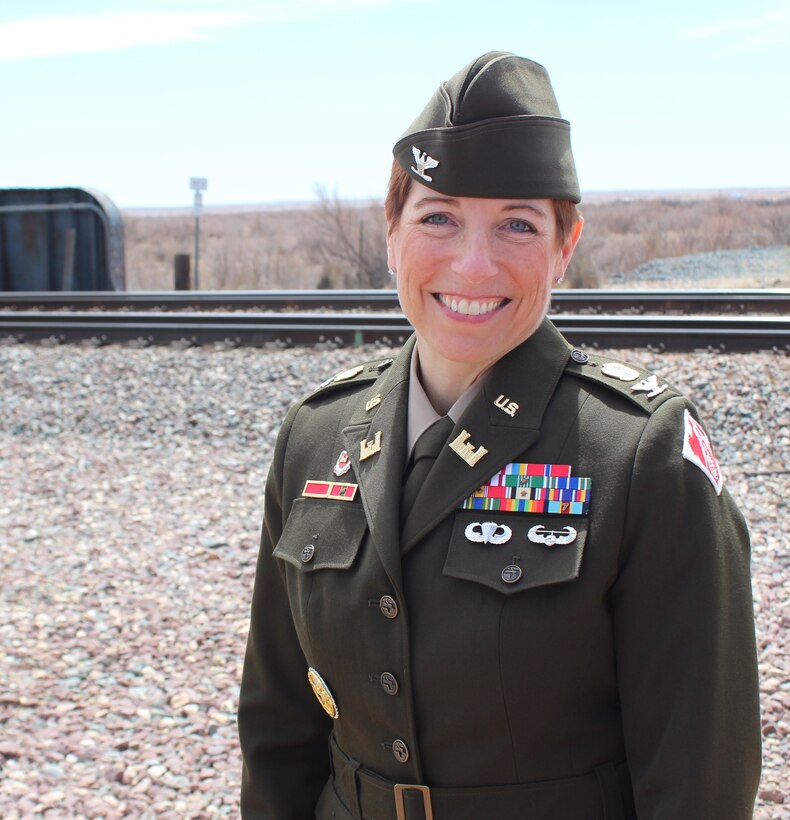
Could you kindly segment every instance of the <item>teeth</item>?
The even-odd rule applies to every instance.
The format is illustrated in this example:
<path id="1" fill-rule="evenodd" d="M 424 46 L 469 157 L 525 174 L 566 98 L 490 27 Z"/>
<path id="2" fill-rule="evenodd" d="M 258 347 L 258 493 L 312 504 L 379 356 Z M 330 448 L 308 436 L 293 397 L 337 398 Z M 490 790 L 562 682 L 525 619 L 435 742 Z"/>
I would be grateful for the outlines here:
<path id="1" fill-rule="evenodd" d="M 451 298 L 438 293 L 438 297 L 441 303 L 453 311 L 465 315 L 484 315 L 494 310 L 503 304 L 506 300 L 494 300 L 483 301 Z"/>

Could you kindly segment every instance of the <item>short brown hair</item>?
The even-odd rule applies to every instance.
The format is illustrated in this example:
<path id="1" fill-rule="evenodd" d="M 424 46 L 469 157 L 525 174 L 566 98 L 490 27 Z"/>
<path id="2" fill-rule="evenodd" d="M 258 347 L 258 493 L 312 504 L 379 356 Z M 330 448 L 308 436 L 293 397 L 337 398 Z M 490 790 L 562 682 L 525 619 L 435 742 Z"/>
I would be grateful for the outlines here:
<path id="1" fill-rule="evenodd" d="M 413 181 L 397 160 L 393 160 L 391 173 L 385 201 L 385 214 L 388 225 L 388 232 L 394 230 L 398 224 Z M 552 199 L 557 224 L 559 244 L 563 244 L 581 217 L 578 207 L 573 201 L 564 199 L 560 200 Z"/>

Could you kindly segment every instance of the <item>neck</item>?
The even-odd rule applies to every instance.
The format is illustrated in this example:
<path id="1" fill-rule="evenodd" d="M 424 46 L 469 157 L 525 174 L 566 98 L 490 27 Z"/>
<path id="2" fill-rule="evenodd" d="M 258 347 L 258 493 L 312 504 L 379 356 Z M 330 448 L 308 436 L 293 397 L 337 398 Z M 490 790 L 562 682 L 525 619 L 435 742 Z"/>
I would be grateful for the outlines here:
<path id="1" fill-rule="evenodd" d="M 490 365 L 490 362 L 456 362 L 432 355 L 430 350 L 420 348 L 419 341 L 417 346 L 418 358 L 418 372 L 421 384 L 432 405 L 438 414 L 445 415 L 460 397 Z"/>

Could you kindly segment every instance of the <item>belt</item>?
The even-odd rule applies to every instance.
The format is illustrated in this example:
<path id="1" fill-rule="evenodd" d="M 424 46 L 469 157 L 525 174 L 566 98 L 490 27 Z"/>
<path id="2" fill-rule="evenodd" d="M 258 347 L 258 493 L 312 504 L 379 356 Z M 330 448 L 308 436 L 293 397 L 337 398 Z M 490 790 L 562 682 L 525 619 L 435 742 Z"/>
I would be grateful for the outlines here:
<path id="1" fill-rule="evenodd" d="M 335 791 L 356 820 L 478 820 L 495 817 L 499 820 L 522 820 L 529 817 L 538 820 L 625 820 L 636 817 L 629 773 L 626 764 L 605 764 L 582 776 L 512 785 L 475 787 L 433 788 L 423 785 L 397 783 L 385 779 L 363 767 L 340 750 L 332 733 L 330 743 L 330 752 Z"/>

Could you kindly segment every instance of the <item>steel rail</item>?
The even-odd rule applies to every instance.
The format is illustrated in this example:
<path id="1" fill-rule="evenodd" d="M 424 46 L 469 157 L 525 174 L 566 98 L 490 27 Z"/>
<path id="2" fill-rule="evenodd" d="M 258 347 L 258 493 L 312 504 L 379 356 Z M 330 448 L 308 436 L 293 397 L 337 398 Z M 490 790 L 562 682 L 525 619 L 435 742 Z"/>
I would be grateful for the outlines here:
<path id="1" fill-rule="evenodd" d="M 162 313 L 140 312 L 100 313 L 94 312 L 0 311 L 0 338 L 23 342 L 46 339 L 52 342 L 137 342 L 141 344 L 163 344 L 170 343 L 203 344 L 218 342 L 234 345 L 260 346 L 269 343 L 284 345 L 328 343 L 343 345 L 354 345 L 373 342 L 402 343 L 412 330 L 404 315 L 392 313 L 347 314 L 329 313 Z M 552 317 L 559 330 L 574 344 L 596 347 L 651 347 L 668 350 L 718 349 L 732 351 L 777 350 L 790 352 L 790 317 L 659 316 L 629 316 L 625 315 L 583 316 L 559 315 Z"/>
<path id="2" fill-rule="evenodd" d="M 321 308 L 336 310 L 400 310 L 395 290 L 289 290 L 259 291 L 154 291 L 122 292 L 95 291 L 71 292 L 0 292 L 0 309 L 31 309 L 68 310 L 93 309 L 160 310 L 301 310 Z M 592 312 L 608 314 L 614 312 L 647 313 L 668 312 L 693 314 L 716 313 L 738 313 L 790 314 L 790 288 L 775 289 L 705 290 L 670 290 L 563 289 L 553 292 L 551 308 L 553 313 Z"/>

